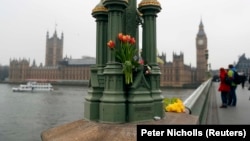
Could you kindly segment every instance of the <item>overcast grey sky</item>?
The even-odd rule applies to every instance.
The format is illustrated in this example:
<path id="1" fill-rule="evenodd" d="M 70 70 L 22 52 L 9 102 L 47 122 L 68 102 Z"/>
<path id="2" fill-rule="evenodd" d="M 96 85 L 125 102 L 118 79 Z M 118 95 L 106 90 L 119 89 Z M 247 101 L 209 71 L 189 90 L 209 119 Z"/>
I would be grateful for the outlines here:
<path id="1" fill-rule="evenodd" d="M 212 69 L 217 69 L 220 67 L 226 67 L 230 63 L 238 61 L 238 56 L 245 53 L 247 58 L 250 57 L 250 0 L 158 0 L 161 4 L 162 10 L 158 13 L 157 22 L 157 47 L 159 53 L 163 52 L 167 54 L 167 61 L 172 61 L 172 54 L 183 52 L 184 56 L 185 64 L 196 67 L 196 52 L 195 39 L 198 32 L 198 27 L 202 18 L 204 29 L 208 39 L 209 60 L 208 61 L 211 65 Z M 44 63 L 45 59 L 46 33 L 48 31 L 51 38 L 56 28 L 59 36 L 64 32 L 64 51 L 63 56 L 70 56 L 73 58 L 80 58 L 83 56 L 91 56 L 95 57 L 95 20 L 91 14 L 92 10 L 101 0 L 11 0 L 0 0 L 0 65 L 9 65 L 9 59 L 16 59 L 23 58 L 30 59 L 31 63 L 35 59 L 37 64 Z M 137 0 L 138 4 L 142 0 Z"/>

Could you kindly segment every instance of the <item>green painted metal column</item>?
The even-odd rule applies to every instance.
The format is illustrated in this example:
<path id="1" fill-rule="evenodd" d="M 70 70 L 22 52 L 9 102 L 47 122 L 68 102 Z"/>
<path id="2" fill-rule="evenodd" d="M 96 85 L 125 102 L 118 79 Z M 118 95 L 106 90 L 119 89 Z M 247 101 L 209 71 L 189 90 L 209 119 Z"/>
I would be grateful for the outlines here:
<path id="1" fill-rule="evenodd" d="M 145 121 L 152 120 L 154 117 L 154 102 L 151 96 L 150 87 L 150 85 L 147 80 L 143 72 L 143 66 L 140 67 L 142 67 L 139 72 L 135 75 L 134 74 L 135 80 L 132 85 L 133 86 L 130 86 L 128 94 L 128 101 L 127 105 L 128 109 L 128 121 L 131 122 Z"/>
<path id="2" fill-rule="evenodd" d="M 160 3 L 156 0 L 142 0 L 139 4 L 138 10 L 142 13 L 144 21 L 143 23 L 143 27 L 142 40 L 143 38 L 142 47 L 143 45 L 142 52 L 142 56 L 145 62 L 146 62 L 153 68 L 149 77 L 149 81 L 151 88 L 151 94 L 154 101 L 154 115 L 157 116 L 162 117 L 166 114 L 164 114 L 163 105 L 163 96 L 161 95 L 160 84 L 160 73 L 161 75 L 160 69 L 157 63 L 157 54 L 156 33 L 156 23 L 157 13 L 159 13 L 161 9 Z"/>
<path id="3" fill-rule="evenodd" d="M 110 50 L 108 50 L 108 52 L 107 57 L 108 61 L 105 68 L 103 73 L 105 78 L 105 82 L 103 94 L 100 105 L 100 112 L 99 110 L 100 116 L 99 120 L 100 122 L 109 123 L 122 123 L 126 122 L 126 101 L 124 89 L 124 75 L 122 71 L 122 67 L 120 63 L 116 62 L 115 58 L 115 54 Z M 128 4 L 128 0 L 106 0 L 102 3 L 108 10 L 108 33 L 107 31 L 108 38 L 107 43 L 109 39 L 117 42 L 115 43 L 119 43 L 117 36 L 118 36 L 118 33 L 123 32 L 123 23 L 124 13 L 126 8 Z M 116 47 L 120 47 L 117 44 Z M 106 48 L 108 48 L 107 45 Z"/>
<path id="4" fill-rule="evenodd" d="M 140 71 L 133 73 L 134 80 L 133 84 L 127 87 L 125 90 L 127 94 L 127 121 L 130 122 L 135 122 L 151 120 L 153 119 L 153 100 L 151 96 L 150 89 L 150 87 L 144 76 L 143 71 L 143 66 L 140 66 L 142 67 L 137 69 Z M 140 13 L 137 10 L 137 0 L 129 0 L 129 5 L 127 9 L 126 10 L 125 27 L 126 33 L 131 35 L 136 38 L 136 47 L 138 51 L 137 57 L 134 59 L 139 59 L 139 32 L 138 28 L 142 21 Z"/>
<path id="5" fill-rule="evenodd" d="M 130 35 L 136 39 L 136 43 L 135 47 L 136 47 L 138 51 L 137 58 L 134 59 L 139 59 L 139 27 L 138 29 L 140 22 L 140 16 L 138 11 L 137 10 L 137 0 L 128 0 L 128 6 L 125 12 L 124 23 L 124 30 L 125 34 Z"/>
<path id="6" fill-rule="evenodd" d="M 138 31 L 137 14 L 137 10 L 136 6 L 137 4 L 137 0 L 128 0 L 129 2 L 128 1 L 128 6 L 125 12 L 124 21 L 124 28 L 125 34 L 131 35 L 131 36 L 136 38 L 136 42 L 137 41 L 139 37 L 137 35 Z"/>
<path id="7" fill-rule="evenodd" d="M 101 0 L 99 4 L 93 9 L 92 14 L 95 19 L 96 17 L 96 65 L 91 67 L 91 72 L 90 85 L 90 89 L 88 90 L 88 94 L 85 98 L 84 109 L 84 118 L 89 120 L 98 121 L 99 119 L 99 113 L 100 99 L 102 95 L 104 87 L 104 78 L 103 71 L 107 61 L 106 57 L 107 51 L 106 45 L 107 37 L 107 32 L 108 14 L 107 10 L 103 5 L 103 0 Z"/>
<path id="8" fill-rule="evenodd" d="M 135 0 L 101 0 L 99 4 L 93 9 L 92 14 L 96 19 L 96 65 L 91 68 L 91 73 L 90 88 L 84 104 L 85 104 L 84 114 L 85 118 L 93 121 L 97 121 L 105 123 L 116 123 L 135 122 L 151 120 L 156 116 L 164 118 L 163 97 L 161 94 L 160 85 L 160 69 L 157 63 L 156 54 L 157 50 L 156 41 L 156 20 L 157 14 L 161 9 L 159 2 L 156 0 L 142 0 L 137 11 L 136 7 L 137 1 Z M 133 73 L 134 81 L 131 85 L 126 85 L 124 79 L 124 74 L 122 71 L 122 64 L 116 60 L 114 52 L 108 48 L 107 43 L 110 39 L 116 43 L 115 48 L 119 49 L 120 47 L 118 37 L 118 33 L 128 34 L 136 38 L 136 47 L 139 51 L 139 32 L 138 27 L 141 23 L 143 28 L 142 42 L 143 48 L 142 57 L 152 68 L 151 73 L 148 75 L 143 73 L 143 66 L 141 66 Z"/>

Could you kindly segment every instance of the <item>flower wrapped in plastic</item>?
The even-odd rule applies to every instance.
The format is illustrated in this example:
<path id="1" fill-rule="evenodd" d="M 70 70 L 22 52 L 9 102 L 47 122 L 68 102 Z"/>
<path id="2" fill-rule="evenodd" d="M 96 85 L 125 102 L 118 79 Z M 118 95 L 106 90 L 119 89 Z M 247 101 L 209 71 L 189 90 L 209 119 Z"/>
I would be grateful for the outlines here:
<path id="1" fill-rule="evenodd" d="M 127 84 L 131 84 L 133 81 L 133 70 L 139 66 L 139 64 L 137 60 L 135 59 L 137 55 L 138 52 L 135 46 L 134 47 L 136 40 L 135 42 L 135 38 L 130 36 L 131 35 L 125 35 L 121 33 L 119 33 L 118 36 L 118 38 L 120 42 L 120 48 L 115 48 L 115 44 L 114 41 L 110 40 L 107 44 L 109 48 L 115 51 L 115 56 L 117 61 L 119 61 L 122 65 L 123 70 L 122 70 L 125 76 L 125 83 Z"/>

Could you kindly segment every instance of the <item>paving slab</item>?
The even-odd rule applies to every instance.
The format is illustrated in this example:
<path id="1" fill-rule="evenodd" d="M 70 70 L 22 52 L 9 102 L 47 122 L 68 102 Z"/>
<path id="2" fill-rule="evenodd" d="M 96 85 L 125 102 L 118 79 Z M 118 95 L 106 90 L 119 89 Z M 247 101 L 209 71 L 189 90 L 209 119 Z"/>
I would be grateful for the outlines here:
<path id="1" fill-rule="evenodd" d="M 137 135 L 137 125 L 142 125 L 146 124 L 153 125 L 179 125 L 188 124 L 197 125 L 198 123 L 198 117 L 193 115 L 191 115 L 184 113 L 180 113 L 166 112 L 165 117 L 165 118 L 159 120 L 155 120 L 142 122 L 131 123 L 117 124 L 107 124 L 84 120 L 83 119 L 62 125 L 49 129 L 41 133 L 41 137 L 42 141 L 136 141 Z"/>
<path id="2" fill-rule="evenodd" d="M 236 91 L 237 100 L 237 104 L 235 107 L 229 106 L 226 108 L 220 108 L 221 104 L 222 104 L 221 100 L 221 96 L 219 91 L 217 90 L 219 86 L 219 85 L 218 81 L 217 83 L 213 83 L 213 88 L 212 88 L 214 92 L 215 98 L 217 105 L 215 108 L 217 113 L 213 113 L 218 115 L 218 123 L 216 124 L 228 124 L 232 125 L 249 124 L 250 126 L 250 90 L 248 90 L 248 85 L 247 83 L 243 89 L 240 84 L 239 86 L 238 84 Z"/>

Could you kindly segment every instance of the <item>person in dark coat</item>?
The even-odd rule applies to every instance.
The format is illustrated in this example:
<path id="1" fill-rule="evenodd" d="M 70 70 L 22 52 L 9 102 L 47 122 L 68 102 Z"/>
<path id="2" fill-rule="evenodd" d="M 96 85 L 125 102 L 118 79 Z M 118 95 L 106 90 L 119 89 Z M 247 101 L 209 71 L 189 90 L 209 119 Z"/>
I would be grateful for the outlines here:
<path id="1" fill-rule="evenodd" d="M 230 91 L 228 99 L 228 105 L 231 106 L 235 107 L 237 103 L 237 93 L 236 95 L 237 84 L 234 82 L 232 82 L 230 86 Z M 228 66 L 228 70 L 227 72 L 229 73 L 227 73 L 230 79 L 231 78 L 233 81 L 235 73 L 237 71 L 235 67 L 233 66 L 235 65 L 229 64 Z"/>
<path id="2" fill-rule="evenodd" d="M 225 78 L 227 75 L 227 70 L 226 70 L 222 67 L 221 69 L 220 67 L 220 72 L 219 76 L 220 78 L 220 82 L 218 90 L 219 91 L 221 92 L 221 96 L 222 104 L 220 107 L 221 108 L 227 108 L 228 98 L 228 97 L 230 90 L 230 85 L 226 84 L 225 82 Z"/>
<path id="3" fill-rule="evenodd" d="M 248 75 L 248 82 L 250 85 L 250 75 Z M 248 90 L 250 90 L 250 86 L 249 84 Z M 250 99 L 250 98 L 249 97 L 249 99 Z"/>
<path id="4" fill-rule="evenodd" d="M 245 80 L 246 82 L 247 78 L 245 74 L 242 74 L 241 79 L 241 83 L 243 90 L 245 86 Z"/>

